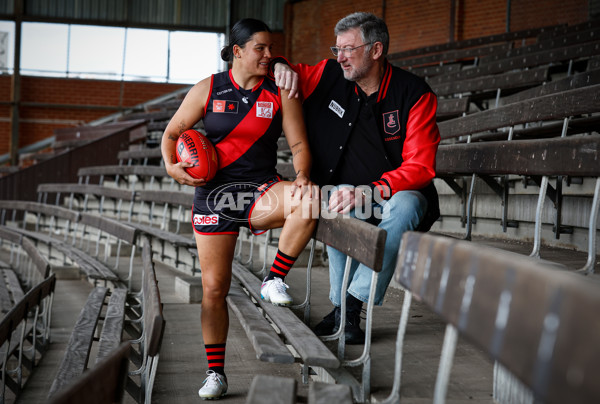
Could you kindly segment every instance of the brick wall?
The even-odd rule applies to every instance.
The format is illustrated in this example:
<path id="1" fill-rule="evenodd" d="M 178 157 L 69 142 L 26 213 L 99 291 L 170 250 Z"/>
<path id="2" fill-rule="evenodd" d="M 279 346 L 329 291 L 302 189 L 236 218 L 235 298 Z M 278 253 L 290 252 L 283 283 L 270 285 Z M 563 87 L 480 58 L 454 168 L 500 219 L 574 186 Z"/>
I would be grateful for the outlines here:
<path id="1" fill-rule="evenodd" d="M 292 35 L 286 54 L 292 61 L 312 64 L 331 56 L 329 47 L 336 42 L 333 32 L 336 21 L 353 11 L 367 11 L 384 18 L 390 31 L 390 53 L 398 52 L 430 45 L 449 42 L 450 34 L 450 0 L 425 0 L 413 1 L 391 0 L 387 1 L 323 0 L 306 0 L 288 5 L 285 30 Z M 577 24 L 588 20 L 588 0 L 511 0 L 510 30 L 514 31 L 558 24 Z M 490 0 L 456 0 L 455 41 L 502 33 L 506 30 L 506 1 Z"/>
<path id="2" fill-rule="evenodd" d="M 125 82 L 97 80 L 50 78 L 21 76 L 21 100 L 24 105 L 20 109 L 19 148 L 52 136 L 55 129 L 80 125 L 119 111 L 119 106 L 130 107 L 179 89 L 185 85 L 174 84 L 139 82 Z M 0 76 L 0 154 L 9 153 L 10 125 L 10 108 L 7 104 L 10 100 L 11 76 Z M 121 101 L 121 85 L 123 94 Z"/>

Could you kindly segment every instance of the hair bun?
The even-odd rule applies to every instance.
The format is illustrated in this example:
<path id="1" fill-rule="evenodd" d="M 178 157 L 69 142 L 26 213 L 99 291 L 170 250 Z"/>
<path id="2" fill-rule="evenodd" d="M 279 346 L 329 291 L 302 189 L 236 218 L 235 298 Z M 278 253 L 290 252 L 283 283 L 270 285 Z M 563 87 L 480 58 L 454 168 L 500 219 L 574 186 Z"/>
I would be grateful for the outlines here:
<path id="1" fill-rule="evenodd" d="M 229 45 L 227 45 L 223 47 L 221 51 L 221 58 L 223 61 L 230 62 L 232 59 L 232 47 Z"/>

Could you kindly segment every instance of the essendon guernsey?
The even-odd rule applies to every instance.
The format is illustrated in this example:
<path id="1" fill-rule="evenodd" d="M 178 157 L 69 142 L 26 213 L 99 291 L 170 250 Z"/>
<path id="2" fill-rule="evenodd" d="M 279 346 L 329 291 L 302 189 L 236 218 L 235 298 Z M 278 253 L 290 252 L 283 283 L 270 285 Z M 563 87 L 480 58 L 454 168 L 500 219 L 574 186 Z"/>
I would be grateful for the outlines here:
<path id="1" fill-rule="evenodd" d="M 250 91 L 237 86 L 230 71 L 213 75 L 209 97 L 206 104 L 204 123 L 207 137 L 215 145 L 219 160 L 219 170 L 215 178 L 207 185 L 211 188 L 220 184 L 236 181 L 248 181 L 259 183 L 276 175 L 276 159 L 277 141 L 282 131 L 281 102 L 278 89 L 270 78 L 265 78 Z"/>

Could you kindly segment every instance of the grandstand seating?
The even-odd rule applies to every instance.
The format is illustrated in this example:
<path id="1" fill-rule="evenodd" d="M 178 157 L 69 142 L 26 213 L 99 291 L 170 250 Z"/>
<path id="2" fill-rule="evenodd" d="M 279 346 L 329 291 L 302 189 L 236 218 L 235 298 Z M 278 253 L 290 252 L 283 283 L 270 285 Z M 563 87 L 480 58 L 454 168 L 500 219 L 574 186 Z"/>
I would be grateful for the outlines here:
<path id="1" fill-rule="evenodd" d="M 261 236 L 240 236 L 228 302 L 261 361 L 301 367 L 303 383 L 313 377 L 350 386 L 334 393 L 312 382 L 308 399 L 298 398 L 296 381 L 262 374 L 246 393 L 248 402 L 275 402 L 285 395 L 289 402 L 332 402 L 330 394 L 351 394 L 358 403 L 374 398 L 396 403 L 403 395 L 400 373 L 410 367 L 402 358 L 410 301 L 417 300 L 449 324 L 447 340 L 432 350 L 444 353 L 433 397 L 441 403 L 447 395 L 454 343 L 459 334 L 468 337 L 502 366 L 495 383 L 494 399 L 504 400 L 500 377 L 516 376 L 524 395 L 546 402 L 588 402 L 600 400 L 600 393 L 590 380 L 598 375 L 597 351 L 589 341 L 597 339 L 598 321 L 590 313 L 595 309 L 598 215 L 600 200 L 598 141 L 600 66 L 597 22 L 574 27 L 560 26 L 504 34 L 418 49 L 389 56 L 389 61 L 424 77 L 439 97 L 438 120 L 442 138 L 437 161 L 442 217 L 433 228 L 436 235 L 407 234 L 399 257 L 396 278 L 404 294 L 404 308 L 394 307 L 388 320 L 398 327 L 398 345 L 379 350 L 383 341 L 370 338 L 381 330 L 371 304 L 367 310 L 367 342 L 362 353 L 345 349 L 342 337 L 336 344 L 316 338 L 309 328 L 315 301 L 326 302 L 327 296 L 316 296 L 311 286 L 311 268 L 317 261 L 314 241 L 308 249 L 306 301 L 290 310 L 264 305 L 257 293 L 277 231 Z M 90 375 L 114 353 L 112 380 L 115 396 L 126 391 L 135 402 L 150 402 L 155 379 L 162 377 L 158 365 L 165 323 L 154 264 L 160 262 L 178 275 L 198 277 L 195 244 L 190 224 L 191 190 L 167 178 L 156 139 L 182 100 L 179 92 L 173 99 L 127 114 L 115 122 L 92 128 L 85 127 L 57 132 L 55 153 L 26 169 L 4 168 L 0 179 L 1 299 L 4 318 L 0 324 L 0 343 L 11 341 L 9 354 L 27 346 L 27 341 L 14 339 L 19 326 L 31 330 L 23 304 L 35 293 L 42 293 L 50 304 L 60 266 L 77 266 L 94 284 L 89 305 L 82 305 L 81 324 L 89 323 L 84 350 L 97 343 L 96 363 L 80 377 L 88 365 L 87 352 L 76 373 L 67 349 L 64 368 L 72 375 L 58 374 L 56 385 L 47 391 L 56 403 L 77 396 L 77 387 L 95 385 Z M 384 238 L 369 225 L 321 218 L 315 238 L 320 243 L 337 246 L 376 269 L 381 250 L 371 240 Z M 522 251 L 533 240 L 533 256 L 539 256 L 541 244 L 558 249 L 561 264 L 479 246 L 492 236 L 520 242 L 519 247 L 503 242 L 502 248 Z M 514 281 L 505 338 L 500 345 L 492 319 L 499 318 L 507 283 Z M 378 361 L 392 367 L 391 349 L 397 352 L 394 386 L 370 383 Z M 295 177 L 287 144 L 281 137 L 277 169 L 284 178 Z M 539 337 L 556 338 L 555 352 L 540 363 Z M 4 384 L 15 397 L 22 392 L 25 380 L 2 375 Z M 33 350 L 47 349 L 50 318 L 43 318 L 40 343 Z M 277 383 L 280 395 L 264 396 L 258 387 L 262 383 Z M 564 245 L 587 254 L 585 265 L 577 265 Z M 126 356 L 135 369 L 125 376 L 118 368 Z M 531 324 L 516 316 L 517 310 L 531 310 Z M 16 364 L 33 369 L 45 356 Z M 463 310 L 470 286 L 473 290 L 470 312 Z M 553 305 L 561 295 L 568 304 L 564 312 Z M 98 146 L 110 151 L 110 158 L 98 158 Z M 466 313 L 479 313 L 481 318 L 465 323 Z M 73 348 L 81 334 L 78 324 L 73 329 Z M 69 166 L 70 176 L 51 176 Z M 133 347 L 118 349 L 121 341 L 133 341 Z M 359 360 L 348 360 L 349 353 L 358 353 Z M 550 285 L 544 294 L 538 290 L 541 284 Z M 547 196 L 554 206 L 543 207 Z M 495 297 L 486 304 L 481 295 Z M 50 311 L 46 304 L 40 311 L 48 315 Z M 129 260 L 126 270 L 117 264 Z M 574 332 L 564 335 L 570 323 Z M 550 333 L 557 320 L 557 334 Z M 264 268 L 255 271 L 256 260 Z M 264 255 L 255 253 L 260 244 Z"/>

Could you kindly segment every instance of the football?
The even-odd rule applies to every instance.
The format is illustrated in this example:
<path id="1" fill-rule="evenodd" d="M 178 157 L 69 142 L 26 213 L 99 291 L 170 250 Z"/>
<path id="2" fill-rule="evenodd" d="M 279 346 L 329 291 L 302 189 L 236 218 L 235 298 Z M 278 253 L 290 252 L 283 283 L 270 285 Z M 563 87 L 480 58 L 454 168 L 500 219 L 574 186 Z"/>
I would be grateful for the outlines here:
<path id="1" fill-rule="evenodd" d="M 197 179 L 203 179 L 208 182 L 214 177 L 218 169 L 218 157 L 216 149 L 210 141 L 201 133 L 195 130 L 191 129 L 181 134 L 176 144 L 176 154 L 178 161 L 187 161 L 195 166 L 186 168 L 187 173 Z"/>

